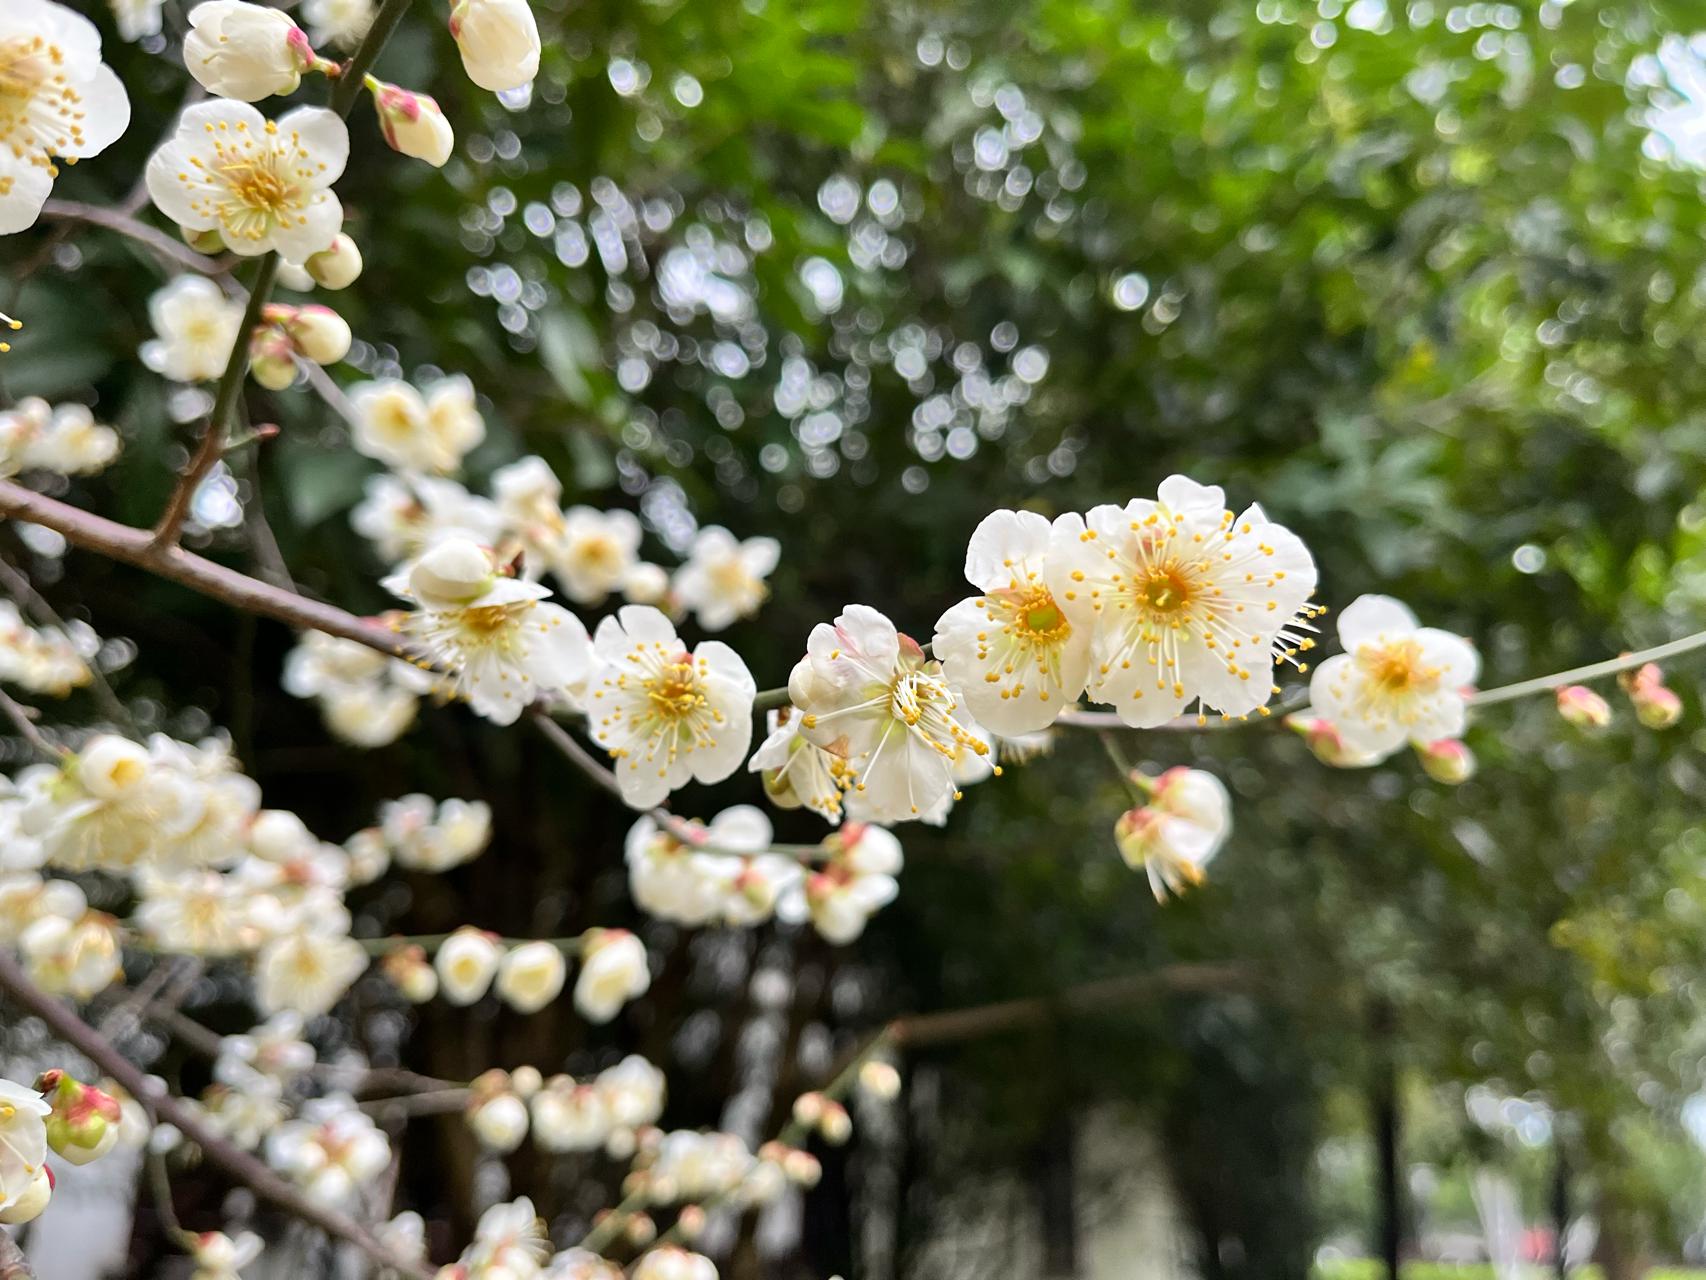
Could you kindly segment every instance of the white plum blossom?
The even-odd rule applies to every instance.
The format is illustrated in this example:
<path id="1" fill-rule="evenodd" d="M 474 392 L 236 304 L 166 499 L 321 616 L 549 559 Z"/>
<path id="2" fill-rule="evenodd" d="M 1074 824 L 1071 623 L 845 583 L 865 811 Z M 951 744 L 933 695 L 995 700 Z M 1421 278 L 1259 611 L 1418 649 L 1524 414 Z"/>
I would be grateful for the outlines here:
<path id="1" fill-rule="evenodd" d="M 148 36 L 159 34 L 162 28 L 164 0 L 108 0 L 121 38 L 128 42 L 136 42 Z"/>
<path id="2" fill-rule="evenodd" d="M 351 511 L 351 524 L 359 534 L 373 542 L 382 558 L 393 563 L 408 560 L 439 542 L 460 537 L 488 546 L 500 540 L 505 523 L 494 503 L 472 494 L 455 480 L 415 474 L 403 477 L 385 472 L 367 479 L 364 499 Z"/>
<path id="3" fill-rule="evenodd" d="M 341 1208 L 353 1202 L 391 1162 L 390 1145 L 382 1130 L 348 1098 L 336 1095 L 307 1101 L 298 1118 L 281 1124 L 266 1138 L 265 1153 L 268 1164 L 301 1187 L 308 1198 L 317 1204 Z"/>
<path id="4" fill-rule="evenodd" d="M 254 107 L 227 99 L 194 104 L 182 113 L 173 135 L 151 156 L 146 169 L 147 190 L 160 211 L 188 232 L 216 231 L 232 252 L 249 257 L 275 251 L 290 261 L 301 262 L 332 245 L 342 228 L 343 208 L 330 186 L 343 174 L 350 143 L 345 123 L 333 112 L 319 107 L 298 107 L 275 122 L 266 120 Z"/>
<path id="5" fill-rule="evenodd" d="M 518 1148 L 528 1133 L 529 1113 L 526 1103 L 512 1092 L 506 1090 L 483 1096 L 477 1090 L 467 1112 L 468 1125 L 482 1145 L 493 1152 L 506 1154 Z"/>
<path id="6" fill-rule="evenodd" d="M 233 1238 L 221 1232 L 207 1232 L 196 1236 L 191 1247 L 191 1255 L 196 1267 L 189 1280 L 240 1280 L 241 1270 L 259 1258 L 264 1247 L 261 1237 L 252 1232 L 242 1232 Z"/>
<path id="7" fill-rule="evenodd" d="M 0 475 L 10 476 L 19 472 L 39 470 L 65 475 L 87 474 L 103 470 L 117 455 L 121 444 L 117 431 L 96 422 L 87 406 L 66 403 L 55 407 L 35 396 L 21 400 L 12 410 L 0 412 Z"/>
<path id="8" fill-rule="evenodd" d="M 213 95 L 250 103 L 275 95 L 289 95 L 300 85 L 302 73 L 317 61 L 306 36 L 285 11 L 239 0 L 205 0 L 189 11 L 190 29 L 183 42 L 183 60 L 192 77 Z"/>
<path id="9" fill-rule="evenodd" d="M 1402 748 L 1407 741 L 1425 743 L 1461 737 L 1467 718 L 1466 694 L 1479 673 L 1479 656 L 1467 641 L 1446 631 L 1420 626 L 1414 614 L 1398 600 L 1382 595 L 1362 595 L 1339 615 L 1337 629 L 1343 652 L 1320 663 L 1311 679 L 1310 696 L 1314 713 L 1332 725 L 1344 748 L 1357 763 L 1373 763 Z"/>
<path id="10" fill-rule="evenodd" d="M 967 727 L 961 697 L 935 661 L 879 611 L 858 604 L 848 606 L 832 624 L 817 624 L 808 638 L 807 654 L 794 668 L 789 681 L 789 698 L 800 713 L 800 732 L 810 741 L 847 761 L 864 815 L 873 821 L 888 822 L 921 817 L 955 793 L 955 769 L 962 747 L 982 755 L 988 745 Z"/>
<path id="11" fill-rule="evenodd" d="M 398 620 L 396 626 L 437 667 L 448 672 L 447 683 L 451 695 L 465 699 L 477 713 L 499 724 L 513 724 L 539 693 L 561 691 L 587 681 L 595 659 L 584 625 L 570 612 L 543 599 L 551 593 L 543 587 L 499 575 L 487 551 L 467 539 L 451 539 L 424 553 L 407 574 L 386 579 L 387 588 L 421 606 Z"/>
<path id="12" fill-rule="evenodd" d="M 223 374 L 240 330 L 244 307 L 240 301 L 229 298 L 212 280 L 204 276 L 187 274 L 179 276 L 149 297 L 148 312 L 156 336 L 141 346 L 140 357 L 148 368 L 175 382 L 191 383 L 216 380 Z"/>
<path id="13" fill-rule="evenodd" d="M 1072 625 L 1091 632 L 1090 696 L 1111 705 L 1127 725 L 1152 728 L 1178 716 L 1193 701 L 1227 716 L 1244 716 L 1266 705 L 1274 690 L 1274 663 L 1313 644 L 1296 629 L 1315 613 L 1307 603 L 1316 586 L 1316 568 L 1301 540 L 1253 506 L 1236 516 L 1226 508 L 1223 491 L 1175 474 L 1161 483 L 1158 499 L 1095 507 L 1084 517 L 1069 515 L 1055 522 L 1048 551 L 1047 584 Z"/>
<path id="14" fill-rule="evenodd" d="M 594 1079 L 611 1122 L 616 1129 L 633 1130 L 655 1123 L 662 1115 L 666 1094 L 666 1078 L 661 1070 L 640 1055 L 631 1055 L 601 1073 Z"/>
<path id="15" fill-rule="evenodd" d="M 424 794 L 411 794 L 383 804 L 379 810 L 380 833 L 398 865 L 406 869 L 439 874 L 477 857 L 490 843 L 492 814 L 488 803 L 451 798 L 437 803 Z"/>
<path id="16" fill-rule="evenodd" d="M 604 1145 L 611 1128 L 610 1118 L 602 1093 L 593 1083 L 577 1083 L 571 1076 L 555 1076 L 529 1100 L 532 1130 L 535 1142 L 543 1150 L 553 1153 L 592 1151 Z"/>
<path id="17" fill-rule="evenodd" d="M 8 0 L 0 9 L 0 236 L 22 231 L 34 224 L 59 172 L 54 157 L 72 162 L 98 155 L 122 135 L 131 119 L 128 97 L 117 75 L 101 61 L 101 37 L 89 19 L 51 0 Z"/>
<path id="18" fill-rule="evenodd" d="M 774 538 L 762 537 L 739 541 L 725 528 L 713 526 L 700 530 L 690 548 L 687 562 L 676 572 L 672 588 L 681 606 L 693 612 L 700 626 L 709 632 L 722 631 L 737 620 L 755 615 L 769 594 L 765 579 L 776 569 L 780 556 L 780 545 Z"/>
<path id="19" fill-rule="evenodd" d="M 1046 573 L 1052 530 L 1049 520 L 1031 511 L 999 510 L 985 517 L 969 539 L 964 575 L 983 595 L 965 599 L 946 611 L 937 622 L 932 648 L 947 676 L 961 691 L 972 716 L 997 734 L 1022 734 L 1046 728 L 1082 694 L 1089 677 L 1091 632 L 1073 623 L 1050 590 Z M 1053 527 L 1059 527 L 1071 517 L 1060 517 Z"/>
<path id="20" fill-rule="evenodd" d="M 0 1079 L 0 1212 L 12 1209 L 30 1190 L 45 1167 L 47 1148 L 45 1121 L 52 1109 L 39 1092 L 9 1080 Z"/>
<path id="21" fill-rule="evenodd" d="M 759 853 L 769 847 L 773 832 L 768 816 L 754 806 L 742 805 L 723 810 L 707 826 L 696 821 L 679 823 L 674 830 L 662 828 L 650 814 L 637 819 L 624 844 L 631 894 L 636 905 L 655 918 L 691 926 L 704 925 L 722 914 L 724 890 L 739 874 L 746 856 Z M 692 843 L 680 840 L 674 832 L 684 830 L 696 837 Z"/>
<path id="22" fill-rule="evenodd" d="M 538 71 L 541 48 L 537 26 L 527 0 L 454 0 L 448 27 L 458 46 L 467 76 L 479 87 L 498 93 L 518 89 L 532 81 Z"/>
<path id="23" fill-rule="evenodd" d="M 460 1006 L 471 1005 L 485 996 L 498 972 L 503 958 L 503 949 L 494 934 L 463 925 L 440 944 L 434 959 L 434 966 L 438 975 L 440 992 L 449 1003 Z"/>
<path id="24" fill-rule="evenodd" d="M 26 927 L 19 940 L 19 949 L 31 980 L 44 991 L 86 1002 L 123 976 L 119 924 L 112 916 L 89 910 L 75 920 L 56 915 L 45 915 Z"/>
<path id="25" fill-rule="evenodd" d="M 375 0 L 305 0 L 302 11 L 304 18 L 309 24 L 311 36 L 315 44 L 328 44 L 352 50 L 366 34 L 376 14 Z"/>
<path id="26" fill-rule="evenodd" d="M 767 737 L 749 760 L 748 771 L 761 773 L 766 796 L 780 808 L 808 808 L 832 824 L 840 823 L 843 811 L 843 796 L 854 780 L 846 760 L 801 735 L 798 712 L 790 706 L 767 713 Z"/>
<path id="27" fill-rule="evenodd" d="M 651 1250 L 641 1257 L 631 1273 L 633 1280 L 718 1280 L 718 1270 L 710 1258 L 673 1245 L 665 1245 Z"/>
<path id="28" fill-rule="evenodd" d="M 401 660 L 392 658 L 354 641 L 312 631 L 303 633 L 295 647 L 287 653 L 280 685 L 294 697 L 316 699 L 327 726 L 339 737 L 358 746 L 372 748 L 392 743 L 415 722 L 419 695 L 431 688 L 431 676 Z"/>
<path id="29" fill-rule="evenodd" d="M 707 640 L 688 652 L 667 617 L 652 607 L 627 605 L 601 621 L 594 638 L 595 666 L 587 680 L 586 708 L 592 737 L 611 755 L 623 798 L 634 807 L 650 807 L 690 780 L 708 783 L 724 779 L 738 768 L 750 745 L 756 684 L 739 654 L 721 642 Z"/>
<path id="30" fill-rule="evenodd" d="M 512 948 L 502 958 L 494 986 L 498 997 L 519 1013 L 528 1014 L 537 1012 L 553 1002 L 565 987 L 567 972 L 567 963 L 558 945 L 547 941 L 531 941 Z"/>
<path id="31" fill-rule="evenodd" d="M 256 957 L 255 1004 L 264 1015 L 289 1010 L 308 1018 L 329 1012 L 368 967 L 368 956 L 362 945 L 338 930 L 313 927 L 313 919 L 304 911 L 302 925 L 268 943 Z M 325 921 L 347 926 L 347 917 L 340 921 Z"/>
<path id="32" fill-rule="evenodd" d="M 829 860 L 784 893 L 776 905 L 776 917 L 793 924 L 810 921 L 819 934 L 836 946 L 851 943 L 862 934 L 870 916 L 898 896 L 897 876 L 904 862 L 899 841 L 887 829 L 851 821 L 823 841 L 825 847 L 833 852 Z"/>
<path id="33" fill-rule="evenodd" d="M 90 683 L 93 677 L 90 661 L 100 649 L 100 638 L 82 624 L 70 623 L 65 631 L 55 627 L 34 628 L 26 623 L 18 607 L 10 601 L 0 601 L 0 680 L 19 685 L 32 692 L 59 697 Z"/>
<path id="34" fill-rule="evenodd" d="M 629 931 L 617 929 L 590 930 L 582 944 L 582 965 L 576 980 L 573 998 L 577 1010 L 593 1023 L 607 1023 L 613 1019 L 627 1002 L 644 994 L 650 987 L 649 961 L 644 943 Z"/>
<path id="35" fill-rule="evenodd" d="M 1157 902 L 1202 882 L 1205 866 L 1218 852 L 1231 830 L 1231 804 L 1224 785 L 1211 773 L 1181 766 L 1170 769 L 1154 779 L 1135 773 L 1132 780 L 1149 793 L 1148 803 L 1125 812 L 1116 824 L 1115 839 L 1123 859 L 1133 868 L 1144 868 Z"/>
<path id="36" fill-rule="evenodd" d="M 512 1202 L 495 1205 L 485 1211 L 476 1227 L 473 1241 L 460 1257 L 459 1264 L 469 1275 L 504 1280 L 508 1277 L 535 1277 L 551 1249 L 548 1234 L 530 1199 L 524 1197 Z"/>
<path id="37" fill-rule="evenodd" d="M 131 921 L 158 949 L 191 955 L 226 956 L 252 951 L 265 937 L 255 921 L 255 904 L 246 886 L 219 871 L 206 869 L 158 871 L 143 866 L 134 878 L 140 900 L 131 913 Z"/>
<path id="38" fill-rule="evenodd" d="M 485 423 L 475 404 L 473 385 L 464 376 L 441 379 L 421 390 L 397 379 L 361 383 L 350 389 L 349 398 L 353 415 L 352 442 L 357 451 L 395 468 L 409 472 L 444 473 L 456 471 L 465 455 L 485 438 Z"/>
<path id="39" fill-rule="evenodd" d="M 619 589 L 636 562 L 642 531 L 638 520 L 632 513 L 620 509 L 606 512 L 583 506 L 573 506 L 564 515 L 550 567 L 570 599 L 582 605 L 600 604 L 609 594 Z"/>

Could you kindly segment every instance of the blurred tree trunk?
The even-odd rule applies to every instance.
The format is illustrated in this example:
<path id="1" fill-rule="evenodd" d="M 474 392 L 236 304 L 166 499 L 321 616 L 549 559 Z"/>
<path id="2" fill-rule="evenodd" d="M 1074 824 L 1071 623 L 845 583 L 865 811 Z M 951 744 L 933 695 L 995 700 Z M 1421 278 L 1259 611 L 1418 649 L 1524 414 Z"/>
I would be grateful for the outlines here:
<path id="1" fill-rule="evenodd" d="M 1648 1262 L 1638 1215 L 1621 1203 L 1615 1195 L 1603 1190 L 1599 1194 L 1597 1205 L 1600 1222 L 1594 1257 L 1602 1272 L 1604 1280 L 1639 1280 L 1648 1273 Z"/>
<path id="2" fill-rule="evenodd" d="M 1555 1273 L 1559 1280 L 1564 1280 L 1568 1273 L 1568 1262 L 1566 1250 L 1570 1213 L 1570 1173 L 1567 1155 L 1561 1137 L 1555 1136 L 1553 1182 L 1551 1200 L 1551 1209 L 1554 1226 Z"/>
<path id="3" fill-rule="evenodd" d="M 1379 1195 L 1376 1252 L 1390 1280 L 1398 1280 L 1406 1225 L 1401 1163 L 1401 1125 L 1395 1045 L 1395 1013 L 1387 1003 L 1376 1003 L 1369 1022 L 1373 1048 L 1369 1102 L 1376 1147 Z"/>
<path id="4" fill-rule="evenodd" d="M 1078 1275 L 1078 1260 L 1075 1127 L 1072 1114 L 1063 1112 L 1048 1129 L 1042 1141 L 1035 1167 L 1035 1187 L 1042 1233 L 1043 1259 L 1042 1276 L 1067 1280 Z"/>

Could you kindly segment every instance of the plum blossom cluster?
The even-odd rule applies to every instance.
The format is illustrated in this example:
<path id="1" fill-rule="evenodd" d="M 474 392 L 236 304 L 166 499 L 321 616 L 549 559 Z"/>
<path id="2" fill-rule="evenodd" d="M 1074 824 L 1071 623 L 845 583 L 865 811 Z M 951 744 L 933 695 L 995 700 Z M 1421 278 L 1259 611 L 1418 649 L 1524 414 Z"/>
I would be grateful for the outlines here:
<path id="1" fill-rule="evenodd" d="M 511 1072 L 493 1069 L 472 1082 L 466 1116 L 470 1127 L 486 1149 L 503 1154 L 518 1149 L 530 1133 L 539 1150 L 554 1155 L 602 1150 L 615 1159 L 630 1159 L 663 1114 L 666 1092 L 664 1073 L 640 1055 L 631 1055 L 593 1076 L 578 1080 L 562 1073 L 545 1080 L 536 1069 L 524 1067 Z"/>
<path id="2" fill-rule="evenodd" d="M 68 476 L 93 474 L 104 470 L 117 456 L 121 448 L 118 432 L 97 422 L 87 406 L 70 403 L 53 406 L 40 398 L 28 397 L 9 410 L 0 411 L 0 476 L 36 471 Z"/>
<path id="3" fill-rule="evenodd" d="M 337 737 L 357 747 L 378 748 L 394 742 L 415 723 L 420 697 L 432 688 L 432 677 L 410 664 L 349 640 L 309 630 L 286 656 L 280 686 L 294 697 L 316 700 L 326 726 Z"/>
<path id="4" fill-rule="evenodd" d="M 88 684 L 93 678 L 92 663 L 101 646 L 100 638 L 86 625 L 74 622 L 66 626 L 33 627 L 24 620 L 17 606 L 8 601 L 0 601 L 0 680 L 14 684 L 32 693 L 60 697 Z"/>

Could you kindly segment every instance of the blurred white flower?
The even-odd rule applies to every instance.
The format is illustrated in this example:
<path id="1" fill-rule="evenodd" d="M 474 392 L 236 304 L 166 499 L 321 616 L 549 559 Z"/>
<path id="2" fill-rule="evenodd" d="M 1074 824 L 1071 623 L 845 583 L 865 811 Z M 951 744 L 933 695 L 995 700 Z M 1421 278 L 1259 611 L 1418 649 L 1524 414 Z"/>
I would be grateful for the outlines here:
<path id="1" fill-rule="evenodd" d="M 600 604 L 609 594 L 619 589 L 636 563 L 642 532 L 638 519 L 631 513 L 620 509 L 604 512 L 583 506 L 573 506 L 564 515 L 549 565 L 569 598 L 579 604 Z"/>
<path id="2" fill-rule="evenodd" d="M 574 987 L 574 1003 L 580 1014 L 596 1024 L 610 1022 L 627 1002 L 644 994 L 650 987 L 649 959 L 643 942 L 629 931 L 617 929 L 596 929 L 588 931 L 582 946 L 582 964 Z"/>
<path id="3" fill-rule="evenodd" d="M 204 276 L 187 274 L 178 276 L 151 296 L 147 307 L 156 337 L 142 345 L 139 356 L 148 368 L 171 380 L 186 383 L 217 380 L 223 373 L 240 330 L 244 307 L 240 301 L 229 298 L 212 280 Z"/>
<path id="4" fill-rule="evenodd" d="M 493 934 L 463 925 L 440 944 L 434 962 L 443 996 L 451 1004 L 462 1006 L 473 1004 L 487 994 L 502 961 L 503 949 Z"/>
<path id="5" fill-rule="evenodd" d="M 755 615 L 769 594 L 765 581 L 779 562 L 780 544 L 773 538 L 763 537 L 737 541 L 727 529 L 712 525 L 699 531 L 690 547 L 688 560 L 676 573 L 672 587 L 681 606 L 693 612 L 704 631 L 721 631 L 737 620 Z"/>
<path id="6" fill-rule="evenodd" d="M 441 379 L 420 390 L 398 379 L 361 383 L 350 389 L 349 398 L 353 414 L 352 443 L 358 452 L 398 469 L 429 474 L 457 471 L 465 455 L 485 438 L 485 424 L 475 405 L 472 383 L 463 376 Z"/>
<path id="7" fill-rule="evenodd" d="M 1116 822 L 1115 837 L 1120 853 L 1130 867 L 1145 869 L 1157 902 L 1202 882 L 1205 866 L 1218 852 L 1231 830 L 1231 804 L 1224 785 L 1211 773 L 1181 766 L 1169 769 L 1153 780 L 1138 773 L 1132 779 L 1149 793 L 1148 803 L 1125 812 Z"/>
<path id="8" fill-rule="evenodd" d="M 383 1132 L 349 1098 L 335 1095 L 305 1102 L 299 1118 L 282 1123 L 266 1140 L 265 1154 L 268 1164 L 301 1187 L 308 1198 L 318 1204 L 343 1208 L 359 1199 L 368 1185 L 384 1171 L 391 1161 L 390 1145 Z"/>

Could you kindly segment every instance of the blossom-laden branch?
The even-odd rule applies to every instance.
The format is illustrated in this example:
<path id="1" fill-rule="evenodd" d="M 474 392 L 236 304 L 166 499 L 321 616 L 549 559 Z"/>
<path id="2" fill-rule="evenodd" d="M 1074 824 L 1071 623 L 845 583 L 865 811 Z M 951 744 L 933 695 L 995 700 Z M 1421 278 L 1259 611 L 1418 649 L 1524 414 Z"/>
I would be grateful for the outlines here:
<path id="1" fill-rule="evenodd" d="M 175 547 L 196 491 L 223 455 L 250 366 L 249 335 L 255 331 L 278 278 L 282 260 L 278 252 L 265 253 L 250 289 L 241 324 L 216 391 L 213 409 L 193 457 L 181 475 L 154 530 L 153 544 L 160 549 Z M 386 0 L 331 92 L 329 107 L 340 119 L 347 119 L 362 92 L 364 78 L 409 7 L 411 0 Z"/>
<path id="2" fill-rule="evenodd" d="M 359 1249 L 377 1264 L 418 1280 L 432 1280 L 430 1271 L 394 1254 L 364 1226 L 344 1214 L 314 1203 L 256 1158 L 233 1145 L 215 1131 L 193 1108 L 151 1083 L 147 1076 L 67 1005 L 39 990 L 9 953 L 0 948 L 0 989 L 21 1007 L 42 1020 L 56 1037 L 82 1054 L 136 1098 L 139 1103 L 158 1118 L 175 1126 L 213 1162 L 259 1197 L 291 1215 Z"/>

